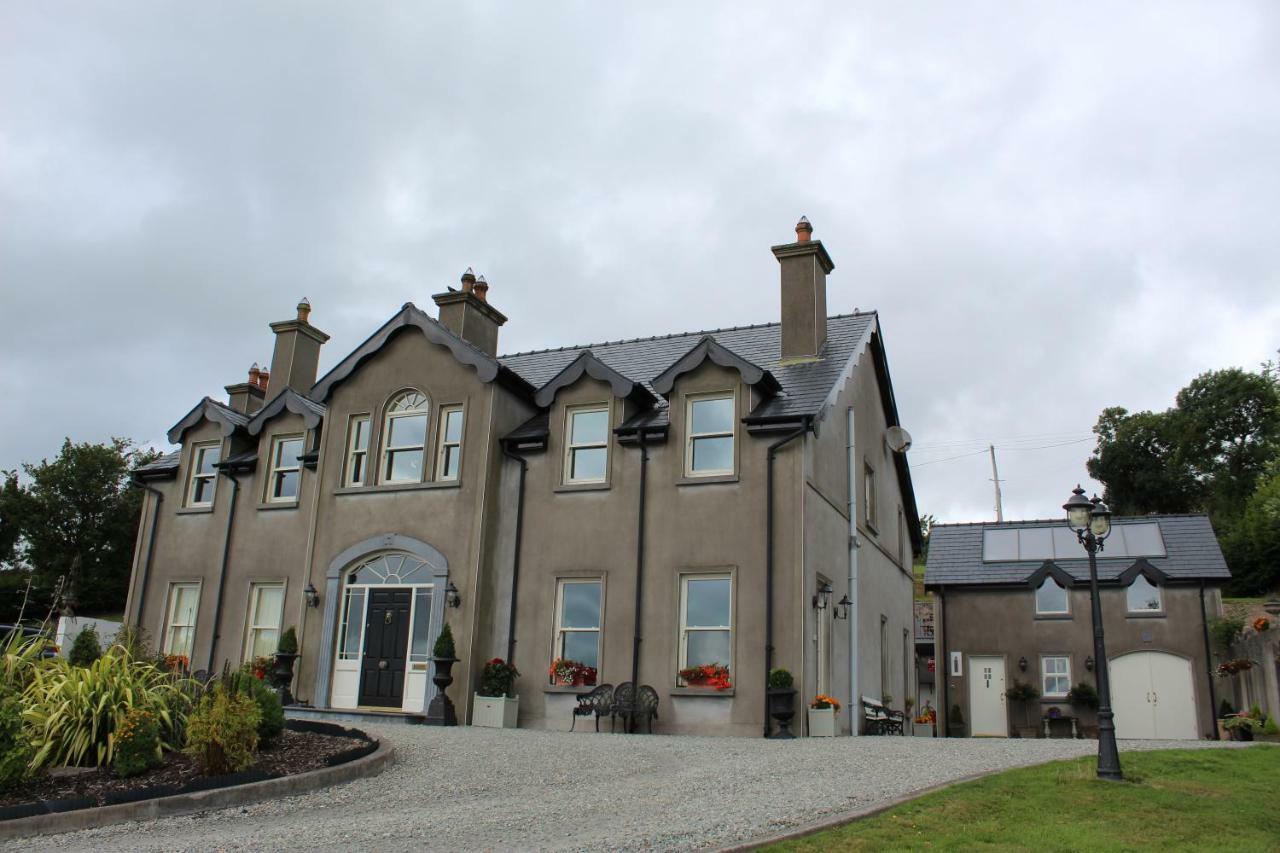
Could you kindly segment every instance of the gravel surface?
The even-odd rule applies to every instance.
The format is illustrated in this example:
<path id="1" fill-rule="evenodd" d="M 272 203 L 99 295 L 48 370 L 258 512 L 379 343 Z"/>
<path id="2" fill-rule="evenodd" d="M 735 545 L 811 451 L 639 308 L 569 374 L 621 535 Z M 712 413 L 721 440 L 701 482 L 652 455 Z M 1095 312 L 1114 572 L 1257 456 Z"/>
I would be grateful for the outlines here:
<path id="1" fill-rule="evenodd" d="M 9 848 L 25 850 L 270 850 L 274 849 L 391 850 L 452 849 L 680 849 L 720 846 L 780 831 L 971 774 L 1094 753 L 1096 742 L 1076 740 L 930 739 L 877 737 L 767 741 L 762 739 L 659 736 L 401 726 L 369 730 L 387 739 L 396 749 L 396 764 L 380 776 L 292 798 L 187 816 L 11 842 Z M 1121 749 L 1220 746 L 1212 742 L 1122 742 Z"/>

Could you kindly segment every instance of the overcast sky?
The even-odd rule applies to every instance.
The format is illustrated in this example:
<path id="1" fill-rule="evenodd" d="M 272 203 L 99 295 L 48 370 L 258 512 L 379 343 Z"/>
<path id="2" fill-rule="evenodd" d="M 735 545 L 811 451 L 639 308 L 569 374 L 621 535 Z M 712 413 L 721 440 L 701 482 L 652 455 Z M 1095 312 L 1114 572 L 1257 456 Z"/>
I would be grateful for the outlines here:
<path id="1" fill-rule="evenodd" d="M 271 357 L 269 321 L 289 318 L 300 296 L 313 300 L 313 323 L 331 334 L 321 370 L 343 357 L 407 300 L 425 307 L 469 265 L 489 278 L 491 302 L 510 317 L 499 342 L 502 352 L 777 320 L 779 271 L 768 247 L 792 239 L 795 220 L 805 213 L 837 263 L 827 291 L 830 311 L 879 310 L 922 511 L 952 522 L 993 517 L 988 441 L 997 445 L 1007 517 L 1055 516 L 1091 452 L 1090 429 L 1104 405 L 1163 409 L 1194 374 L 1232 365 L 1253 369 L 1280 345 L 1280 7 L 1273 3 L 1031 4 L 632 4 L 546 4 L 96 3 L 83 6 L 2 0 L 0 29 L 0 469 L 55 454 L 63 436 L 97 442 L 115 434 L 165 446 L 164 432 L 193 405 Z"/>

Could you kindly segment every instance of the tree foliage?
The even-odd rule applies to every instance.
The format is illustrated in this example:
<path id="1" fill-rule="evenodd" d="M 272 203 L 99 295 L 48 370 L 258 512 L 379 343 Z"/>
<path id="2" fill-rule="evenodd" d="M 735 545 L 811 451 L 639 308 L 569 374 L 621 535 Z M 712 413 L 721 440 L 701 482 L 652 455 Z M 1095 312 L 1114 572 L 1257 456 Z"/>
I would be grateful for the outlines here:
<path id="1" fill-rule="evenodd" d="M 27 615 L 58 605 L 82 613 L 113 613 L 124 607 L 142 496 L 141 490 L 130 482 L 131 469 L 156 457 L 152 451 L 136 450 L 127 439 L 113 439 L 106 444 L 74 443 L 66 439 L 56 459 L 23 465 L 24 479 L 11 470 L 3 473 L 4 485 L 0 493 L 0 560 L 11 583 L 0 583 L 0 590 L 26 584 L 23 572 L 29 572 L 32 593 Z M 6 600 L 3 606 L 11 610 L 13 602 Z M 11 593 L 5 599 L 19 598 Z"/>
<path id="2" fill-rule="evenodd" d="M 1094 428 L 1098 443 L 1087 467 L 1091 476 L 1105 485 L 1105 499 L 1118 515 L 1207 511 L 1217 531 L 1235 578 L 1232 589 L 1242 593 L 1262 593 L 1280 583 L 1280 561 L 1275 558 L 1280 545 L 1275 472 L 1268 473 L 1280 457 L 1280 376 L 1270 362 L 1255 373 L 1236 368 L 1207 372 L 1198 376 L 1177 394 L 1174 407 L 1163 412 L 1130 412 L 1117 406 L 1103 410 Z"/>

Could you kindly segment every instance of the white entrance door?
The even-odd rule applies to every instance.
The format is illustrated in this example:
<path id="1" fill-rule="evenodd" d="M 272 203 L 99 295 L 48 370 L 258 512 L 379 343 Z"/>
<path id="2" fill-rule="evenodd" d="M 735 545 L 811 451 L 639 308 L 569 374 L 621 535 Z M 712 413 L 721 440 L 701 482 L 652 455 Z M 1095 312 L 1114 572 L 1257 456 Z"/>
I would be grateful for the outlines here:
<path id="1" fill-rule="evenodd" d="M 1139 652 L 1121 656 L 1112 660 L 1109 667 L 1116 737 L 1130 739 L 1198 739 L 1191 663 L 1187 659 L 1161 652 Z"/>
<path id="2" fill-rule="evenodd" d="M 1005 690 L 1005 666 L 1003 656 L 969 656 L 969 681 L 971 728 L 971 736 L 985 736 L 1008 737 L 1008 730 Z"/>

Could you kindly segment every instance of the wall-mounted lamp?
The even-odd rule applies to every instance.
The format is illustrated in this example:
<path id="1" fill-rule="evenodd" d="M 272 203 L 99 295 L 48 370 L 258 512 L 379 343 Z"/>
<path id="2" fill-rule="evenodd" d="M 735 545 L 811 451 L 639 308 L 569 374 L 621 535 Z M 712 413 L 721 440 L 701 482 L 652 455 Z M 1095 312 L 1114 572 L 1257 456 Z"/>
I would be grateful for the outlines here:
<path id="1" fill-rule="evenodd" d="M 1018 666 L 1021 672 L 1025 672 L 1028 670 L 1029 663 L 1026 657 L 1022 655 L 1018 662 Z"/>
<path id="2" fill-rule="evenodd" d="M 833 592 L 833 588 L 829 582 L 824 581 L 819 587 L 816 594 L 812 597 L 813 607 L 819 611 L 827 609 L 830 603 L 830 599 Z"/>
<path id="3" fill-rule="evenodd" d="M 304 590 L 304 595 L 306 606 L 310 608 L 317 608 L 320 600 L 318 591 L 312 583 L 308 582 Z"/>
<path id="4" fill-rule="evenodd" d="M 445 601 L 448 606 L 452 608 L 459 608 L 461 601 L 458 590 L 451 580 L 448 582 L 445 592 Z"/>
<path id="5" fill-rule="evenodd" d="M 1095 663 L 1093 658 L 1094 657 L 1090 656 L 1085 659 L 1085 667 L 1087 671 L 1092 672 L 1094 668 Z"/>
<path id="6" fill-rule="evenodd" d="M 846 594 L 837 604 L 833 614 L 833 618 L 847 620 L 849 617 L 850 609 L 853 603 Z"/>

